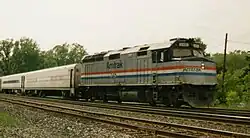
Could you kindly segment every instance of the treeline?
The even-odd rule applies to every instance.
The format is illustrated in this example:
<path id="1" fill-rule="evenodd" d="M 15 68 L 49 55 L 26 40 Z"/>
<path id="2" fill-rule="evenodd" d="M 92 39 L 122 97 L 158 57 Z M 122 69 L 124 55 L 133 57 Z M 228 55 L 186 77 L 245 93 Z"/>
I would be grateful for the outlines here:
<path id="1" fill-rule="evenodd" d="M 228 53 L 226 57 L 227 57 L 225 79 L 224 84 L 225 88 L 223 93 L 222 90 L 222 77 L 223 65 L 224 55 L 221 53 L 217 53 L 210 56 L 217 64 L 217 71 L 218 75 L 217 76 L 219 84 L 218 83 L 217 90 L 217 97 L 216 104 L 222 105 L 230 107 L 239 107 L 239 106 L 243 107 L 250 108 L 250 59 L 250 53 L 246 51 L 244 51 L 236 50 L 236 51 Z"/>
<path id="2" fill-rule="evenodd" d="M 1 76 L 6 75 L 31 71 L 46 68 L 64 65 L 75 63 L 79 63 L 80 62 L 82 57 L 87 54 L 86 51 L 82 45 L 75 43 L 71 44 L 65 43 L 59 45 L 55 45 L 53 48 L 46 51 L 41 50 L 39 47 L 38 43 L 34 40 L 30 38 L 26 38 L 24 37 L 19 40 L 15 40 L 11 39 L 0 40 L 0 70 Z"/>
<path id="3" fill-rule="evenodd" d="M 6 75 L 36 70 L 46 68 L 58 66 L 65 65 L 73 63 L 79 63 L 84 55 L 88 54 L 81 44 L 74 43 L 72 44 L 64 43 L 59 45 L 55 45 L 53 48 L 46 51 L 41 50 L 37 42 L 30 38 L 26 38 L 24 37 L 19 40 L 15 40 L 11 39 L 0 40 L 0 72 L 1 76 Z M 250 72 L 249 74 L 250 66 L 250 54 L 246 51 L 238 51 L 240 50 L 228 53 L 227 56 L 226 69 L 225 80 L 225 90 L 223 93 L 221 88 L 222 82 L 223 59 L 224 55 L 221 53 L 212 54 L 206 53 L 207 56 L 217 62 L 217 76 L 219 83 L 217 87 L 217 98 L 215 105 L 223 105 L 233 107 L 237 107 L 240 105 L 246 107 L 250 107 Z M 196 42 L 201 42 L 204 49 L 207 47 L 200 38 L 196 38 Z"/>

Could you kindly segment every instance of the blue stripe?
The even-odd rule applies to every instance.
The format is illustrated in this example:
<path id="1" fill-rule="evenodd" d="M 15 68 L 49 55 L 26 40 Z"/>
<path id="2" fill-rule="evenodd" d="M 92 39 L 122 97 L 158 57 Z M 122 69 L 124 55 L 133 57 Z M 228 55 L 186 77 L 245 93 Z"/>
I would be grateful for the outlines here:
<path id="1" fill-rule="evenodd" d="M 193 76 L 191 75 L 198 76 L 212 76 L 216 77 L 216 73 L 207 73 L 197 72 L 199 73 L 193 72 L 175 72 L 173 73 L 168 73 L 156 74 L 160 77 L 165 76 L 173 76 L 186 75 Z M 138 74 L 134 75 L 119 75 L 115 77 L 118 78 L 131 78 L 140 77 L 138 76 L 143 77 L 152 77 L 152 74 Z M 86 79 L 112 79 L 112 77 L 110 76 L 98 76 L 96 77 L 84 77 L 80 78 L 85 80 Z"/>

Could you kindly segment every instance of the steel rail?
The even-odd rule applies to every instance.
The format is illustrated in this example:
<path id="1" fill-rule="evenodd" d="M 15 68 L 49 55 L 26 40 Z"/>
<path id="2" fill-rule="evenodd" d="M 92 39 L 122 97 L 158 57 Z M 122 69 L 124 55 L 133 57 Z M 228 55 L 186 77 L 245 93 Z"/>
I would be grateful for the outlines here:
<path id="1" fill-rule="evenodd" d="M 250 117 L 246 116 L 237 115 L 226 115 L 220 112 L 221 113 L 212 113 L 200 112 L 192 110 L 177 110 L 171 109 L 155 108 L 151 108 L 143 106 L 138 106 L 134 105 L 134 106 L 129 105 L 115 104 L 109 104 L 97 103 L 85 102 L 77 101 L 63 100 L 53 99 L 53 100 L 46 98 L 33 97 L 29 97 L 23 96 L 23 98 L 26 98 L 38 100 L 45 100 L 53 102 L 57 102 L 70 104 L 74 104 L 93 107 L 110 109 L 126 111 L 137 112 L 151 114 L 177 117 L 202 120 L 209 121 L 213 121 L 218 122 L 235 124 L 246 125 L 250 125 Z"/>
<path id="2" fill-rule="evenodd" d="M 143 108 L 165 110 L 185 111 L 190 112 L 197 112 L 204 113 L 217 114 L 222 115 L 220 114 L 226 115 L 233 116 L 250 117 L 250 110 L 238 110 L 232 109 L 214 108 L 174 108 L 162 106 L 155 106 L 153 107 L 148 105 L 138 104 L 124 103 L 120 103 L 119 106 L 130 106 Z M 92 106 L 96 106 L 93 104 L 104 104 L 106 107 L 106 105 L 117 106 L 117 103 L 113 103 L 111 102 L 107 103 L 97 102 L 93 102 L 79 101 L 75 101 L 64 99 L 55 98 L 49 97 L 50 98 L 46 97 L 47 100 L 53 100 L 58 102 L 74 104 Z M 35 97 L 19 96 L 22 97 L 34 99 L 45 99 L 45 98 L 37 97 Z M 94 105 L 91 105 L 92 104 Z"/>
<path id="3" fill-rule="evenodd" d="M 120 103 L 119 106 L 130 106 L 144 108 L 148 108 L 149 110 L 153 108 L 153 109 L 166 110 L 173 110 L 182 111 L 195 112 L 206 113 L 217 114 L 222 115 L 220 114 L 234 116 L 250 117 L 250 110 L 238 110 L 232 109 L 214 108 L 174 108 L 162 106 L 155 106 L 153 107 L 148 105 L 142 104 L 121 103 Z M 94 104 L 103 104 L 106 106 L 110 105 L 113 106 L 117 106 L 117 103 L 109 102 L 110 103 L 94 102 L 79 101 L 75 101 L 64 99 L 48 97 L 44 98 L 39 97 L 35 97 L 19 96 L 22 97 L 33 99 L 40 99 L 44 100 L 45 99 L 49 101 L 49 100 L 58 101 L 56 102 L 75 104 L 80 105 L 95 106 L 93 107 L 97 106 Z M 1 95 L 10 95 L 8 94 L 0 94 Z"/>
<path id="4" fill-rule="evenodd" d="M 3 99 L 0 99 L 1 100 L 7 102 L 16 103 L 14 104 L 19 104 L 27 106 L 30 106 L 41 109 L 45 108 L 42 106 L 57 108 L 65 110 L 69 110 L 75 112 L 84 113 L 101 116 L 116 118 L 124 120 L 127 120 L 139 122 L 146 123 L 163 126 L 168 126 L 172 127 L 179 128 L 196 131 L 201 132 L 214 134 L 227 136 L 240 137 L 250 137 L 250 134 L 237 133 L 235 132 L 226 131 L 211 129 L 198 127 L 183 125 L 171 123 L 162 122 L 149 120 L 136 118 L 122 116 L 106 114 L 102 113 L 88 111 L 84 111 L 84 110 L 67 107 L 56 105 L 49 104 L 45 103 L 41 103 L 28 101 L 14 99 L 4 98 L 0 97 Z M 168 131 L 163 131 L 159 130 L 152 128 L 154 129 L 149 128 L 151 129 L 147 131 L 152 131 L 156 133 L 157 134 L 167 134 L 172 136 L 177 134 L 171 134 L 174 132 L 169 132 L 171 133 L 170 135 Z M 115 122 L 116 125 L 121 122 L 118 122 L 113 121 L 111 122 L 106 122 L 110 120 L 104 120 L 100 118 L 91 117 L 89 118 L 92 119 L 103 122 L 114 124 L 113 122 Z M 132 128 L 139 127 L 139 126 L 131 126 L 131 124 L 126 124 L 127 126 Z M 140 129 L 145 129 L 145 128 L 141 126 L 140 125 Z M 124 125 L 124 123 L 123 123 L 119 125 Z"/>

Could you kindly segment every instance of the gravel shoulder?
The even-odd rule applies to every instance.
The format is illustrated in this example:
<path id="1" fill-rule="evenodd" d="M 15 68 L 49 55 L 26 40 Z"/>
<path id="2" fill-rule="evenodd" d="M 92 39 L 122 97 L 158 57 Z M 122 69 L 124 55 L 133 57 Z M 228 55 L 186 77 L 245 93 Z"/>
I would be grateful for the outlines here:
<path id="1" fill-rule="evenodd" d="M 41 110 L 26 107 L 0 102 L 0 113 L 3 113 L 13 119 L 14 121 L 13 125 L 4 125 L 0 122 L 0 137 L 7 138 L 7 137 L 16 138 L 45 138 L 43 137 L 50 138 L 67 138 L 72 137 L 76 138 L 80 137 L 89 138 L 129 138 L 146 137 L 150 138 L 154 137 L 153 135 L 145 132 L 140 132 L 111 125 L 77 118 L 74 118 L 60 114 L 45 112 Z"/>

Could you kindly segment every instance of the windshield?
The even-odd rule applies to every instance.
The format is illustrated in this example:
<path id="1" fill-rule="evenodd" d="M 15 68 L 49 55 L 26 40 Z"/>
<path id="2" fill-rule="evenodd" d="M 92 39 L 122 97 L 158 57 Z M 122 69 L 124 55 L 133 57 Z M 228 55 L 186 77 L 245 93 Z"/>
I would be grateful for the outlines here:
<path id="1" fill-rule="evenodd" d="M 201 50 L 191 49 L 176 48 L 174 49 L 173 50 L 173 57 L 188 57 L 192 56 L 199 57 L 204 57 L 204 55 L 202 51 Z"/>
<path id="2" fill-rule="evenodd" d="M 185 49 L 175 48 L 177 49 L 173 49 L 173 57 L 185 57 L 192 56 L 192 52 L 191 49 Z"/>
<path id="3" fill-rule="evenodd" d="M 204 57 L 204 55 L 202 51 L 200 50 L 193 50 L 193 52 L 194 56 L 199 57 Z"/>

